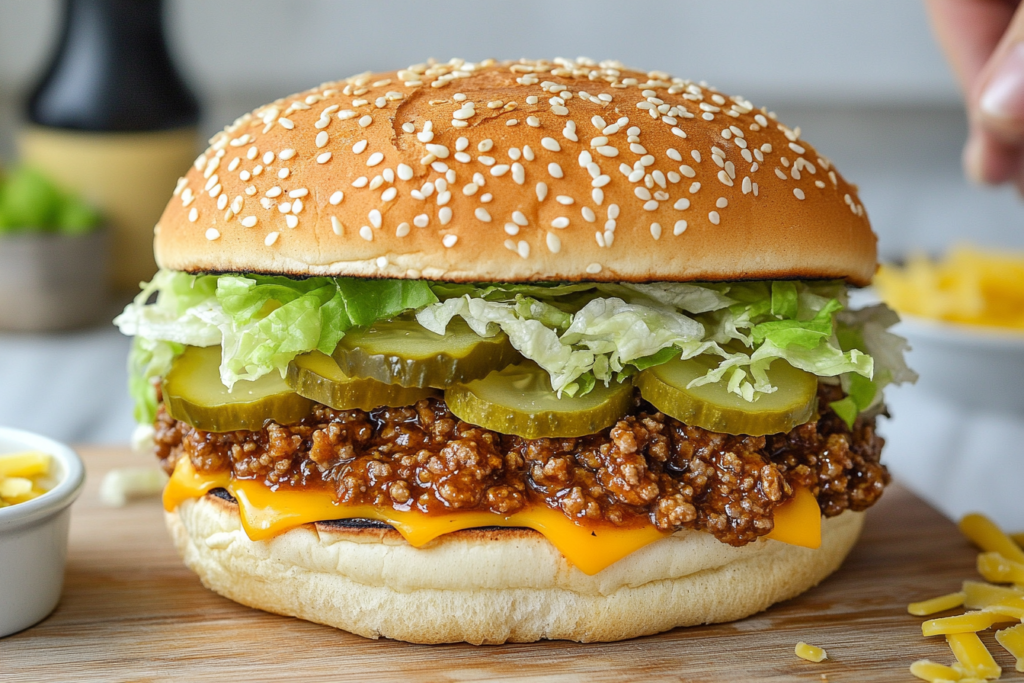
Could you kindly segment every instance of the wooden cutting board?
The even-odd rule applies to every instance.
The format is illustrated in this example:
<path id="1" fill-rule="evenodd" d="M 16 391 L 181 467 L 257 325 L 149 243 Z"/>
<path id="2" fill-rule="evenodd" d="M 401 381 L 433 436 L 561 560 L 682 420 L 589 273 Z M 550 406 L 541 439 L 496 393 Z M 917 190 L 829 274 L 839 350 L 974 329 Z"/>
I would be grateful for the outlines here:
<path id="1" fill-rule="evenodd" d="M 114 681 L 215 679 L 248 683 L 255 680 L 550 681 L 660 680 L 711 681 L 911 681 L 909 663 L 922 657 L 948 663 L 953 659 L 942 638 L 923 639 L 919 619 L 906 614 L 906 603 L 959 589 L 961 580 L 974 576 L 975 550 L 959 535 L 955 526 L 906 490 L 894 485 L 869 515 L 865 535 L 842 569 L 817 589 L 741 622 L 680 630 L 619 643 L 585 645 L 558 641 L 506 646 L 422 646 L 384 640 L 372 641 L 329 628 L 245 608 L 207 591 L 179 561 L 164 530 L 160 503 L 153 498 L 118 509 L 102 507 L 97 492 L 102 475 L 112 467 L 148 465 L 148 460 L 122 449 L 81 449 L 90 481 L 74 509 L 64 599 L 54 614 L 38 626 L 0 641 L 0 681 Z M 816 665 L 794 657 L 794 645 L 799 639 L 825 647 L 831 660 Z M 1010 680 L 1020 680 L 1009 655 L 995 644 L 990 632 L 984 638 Z"/>

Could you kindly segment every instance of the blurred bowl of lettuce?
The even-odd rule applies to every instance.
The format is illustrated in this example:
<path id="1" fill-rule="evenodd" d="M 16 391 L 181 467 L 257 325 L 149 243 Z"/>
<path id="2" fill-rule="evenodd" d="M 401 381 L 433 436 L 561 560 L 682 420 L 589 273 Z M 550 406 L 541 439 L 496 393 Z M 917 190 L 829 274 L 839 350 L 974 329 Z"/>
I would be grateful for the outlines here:
<path id="1" fill-rule="evenodd" d="M 930 397 L 972 412 L 1024 416 L 1024 253 L 958 245 L 937 259 L 920 253 L 912 255 L 903 264 L 884 264 L 874 278 L 874 286 L 878 295 L 901 315 L 902 322 L 898 332 L 910 342 L 913 351 L 908 361 L 921 376 L 915 391 L 926 392 Z"/>
<path id="2" fill-rule="evenodd" d="M 63 191 L 43 174 L 29 167 L 20 166 L 0 176 L 0 330 L 34 332 L 71 329 L 94 323 L 108 312 L 108 239 L 100 214 L 81 198 Z"/>

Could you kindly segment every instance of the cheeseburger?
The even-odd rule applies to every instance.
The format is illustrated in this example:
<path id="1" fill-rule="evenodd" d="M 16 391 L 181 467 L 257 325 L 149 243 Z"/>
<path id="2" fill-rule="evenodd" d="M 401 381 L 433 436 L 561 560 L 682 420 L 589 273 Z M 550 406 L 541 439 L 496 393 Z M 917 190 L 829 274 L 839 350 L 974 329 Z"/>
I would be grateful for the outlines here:
<path id="1" fill-rule="evenodd" d="M 883 306 L 850 310 L 847 289 L 868 284 L 876 268 L 876 240 L 856 190 L 801 134 L 744 99 L 658 71 L 638 72 L 611 61 L 423 62 L 395 72 L 359 75 L 276 101 L 240 118 L 216 136 L 184 177 L 156 227 L 155 250 L 161 270 L 116 322 L 135 340 L 129 366 L 139 422 L 151 426 L 154 452 L 171 477 L 164 494 L 168 528 L 185 562 L 209 588 L 242 604 L 374 636 L 423 643 L 625 639 L 678 627 L 739 619 L 807 590 L 839 567 L 888 481 L 875 428 L 885 384 L 914 379 L 903 362 L 904 341 L 886 331 L 897 317 Z"/>

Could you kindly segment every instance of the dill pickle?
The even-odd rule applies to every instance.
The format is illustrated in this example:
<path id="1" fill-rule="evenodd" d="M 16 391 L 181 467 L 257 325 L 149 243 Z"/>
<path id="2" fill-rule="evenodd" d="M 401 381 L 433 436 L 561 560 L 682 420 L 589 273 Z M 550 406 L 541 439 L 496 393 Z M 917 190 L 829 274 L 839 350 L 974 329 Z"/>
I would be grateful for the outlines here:
<path id="1" fill-rule="evenodd" d="M 395 407 L 411 405 L 424 398 L 441 397 L 441 391 L 430 388 L 405 387 L 395 384 L 385 384 L 372 379 L 349 377 L 342 372 L 333 358 L 318 351 L 314 351 L 297 357 L 289 364 L 286 383 L 300 395 L 337 410 L 361 409 L 367 411 L 384 406 Z"/>
<path id="2" fill-rule="evenodd" d="M 629 410 L 632 404 L 633 388 L 629 383 L 597 384 L 592 391 L 582 396 L 572 397 L 564 394 L 560 398 L 553 390 L 547 372 L 529 361 L 494 371 L 482 379 L 449 386 L 445 392 L 445 399 L 450 411 L 462 420 L 504 434 L 514 434 L 529 439 L 552 437 L 577 437 L 592 434 L 612 425 Z"/>
<path id="3" fill-rule="evenodd" d="M 817 379 L 814 375 L 798 369 L 781 359 L 774 360 L 767 372 L 770 382 L 778 389 L 774 393 L 764 394 L 751 403 L 727 389 L 727 385 L 723 382 L 687 388 L 689 383 L 717 365 L 718 359 L 708 356 L 700 356 L 686 360 L 677 359 L 645 370 L 634 377 L 634 383 L 639 389 L 642 397 L 664 413 L 686 424 L 721 433 L 757 436 L 787 432 L 812 418 L 817 407 Z"/>
<path id="4" fill-rule="evenodd" d="M 188 347 L 174 362 L 162 385 L 163 401 L 170 416 L 203 431 L 217 432 L 261 430 L 268 420 L 284 425 L 296 422 L 309 415 L 313 402 L 299 395 L 289 387 L 276 371 L 252 381 L 241 380 L 229 391 L 220 381 L 221 350 L 219 346 L 207 347 Z"/>
<path id="5" fill-rule="evenodd" d="M 342 372 L 349 377 L 373 379 L 386 384 L 396 384 L 405 387 L 430 387 L 443 388 L 457 382 L 464 382 L 483 377 L 493 370 L 502 368 L 520 358 L 504 333 L 485 338 L 478 335 L 459 317 L 449 322 L 445 335 L 441 335 L 431 332 L 412 320 L 393 320 L 376 324 L 364 329 L 351 331 L 343 337 L 332 355 Z"/>

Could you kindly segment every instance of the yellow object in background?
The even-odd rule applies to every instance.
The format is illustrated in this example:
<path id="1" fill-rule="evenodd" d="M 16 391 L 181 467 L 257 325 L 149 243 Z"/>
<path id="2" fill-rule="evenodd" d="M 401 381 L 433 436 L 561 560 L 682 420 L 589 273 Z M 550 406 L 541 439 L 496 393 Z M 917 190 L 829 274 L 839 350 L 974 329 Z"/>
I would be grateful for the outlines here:
<path id="1" fill-rule="evenodd" d="M 920 254 L 911 256 L 903 267 L 888 264 L 881 266 L 873 281 L 883 300 L 898 312 L 921 317 L 965 324 L 1004 328 L 1024 331 L 1024 252 L 986 250 L 963 245 L 952 248 L 940 261 Z"/>
<path id="2" fill-rule="evenodd" d="M 796 644 L 795 649 L 796 656 L 807 661 L 818 663 L 822 662 L 828 658 L 826 651 L 824 649 L 801 641 Z"/>
<path id="3" fill-rule="evenodd" d="M 49 475 L 51 455 L 35 451 L 0 455 L 0 508 L 34 499 L 47 491 L 42 480 Z"/>

